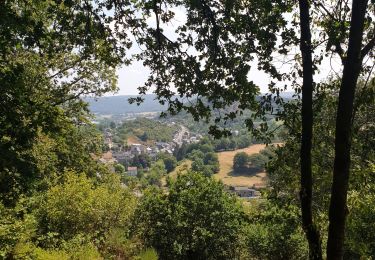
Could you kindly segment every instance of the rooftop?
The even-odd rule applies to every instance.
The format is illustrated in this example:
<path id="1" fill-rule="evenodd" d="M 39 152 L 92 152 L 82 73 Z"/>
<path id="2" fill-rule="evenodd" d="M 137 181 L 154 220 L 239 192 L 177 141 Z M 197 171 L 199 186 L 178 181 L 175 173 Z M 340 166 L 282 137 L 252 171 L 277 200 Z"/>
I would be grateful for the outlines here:
<path id="1" fill-rule="evenodd" d="M 257 190 L 244 186 L 235 186 L 234 185 L 233 190 L 238 191 L 254 191 L 254 192 Z"/>

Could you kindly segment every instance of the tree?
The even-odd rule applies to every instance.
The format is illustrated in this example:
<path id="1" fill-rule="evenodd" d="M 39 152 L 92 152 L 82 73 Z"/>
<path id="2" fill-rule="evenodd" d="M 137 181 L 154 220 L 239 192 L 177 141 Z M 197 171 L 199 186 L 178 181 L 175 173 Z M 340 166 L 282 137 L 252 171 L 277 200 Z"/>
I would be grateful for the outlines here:
<path id="1" fill-rule="evenodd" d="M 242 171 L 248 168 L 249 160 L 249 156 L 247 153 L 243 152 L 238 152 L 240 153 L 236 153 L 233 159 L 233 167 L 234 171 L 238 171 L 236 172 Z"/>
<path id="2" fill-rule="evenodd" d="M 116 123 L 113 121 L 110 122 L 110 127 L 111 129 L 115 129 L 116 127 Z"/>
<path id="3" fill-rule="evenodd" d="M 350 210 L 348 217 L 345 248 L 344 253 L 344 258 L 363 258 L 375 256 L 375 248 L 374 225 L 371 225 L 373 222 L 375 214 L 375 198 L 374 187 L 373 183 L 361 189 L 361 190 L 349 192 L 348 201 L 348 206 Z M 371 165 L 365 173 L 371 176 L 370 171 L 375 172 L 375 165 Z"/>
<path id="4" fill-rule="evenodd" d="M 165 168 L 167 172 L 168 173 L 172 172 L 176 167 L 177 166 L 177 162 L 176 158 L 172 155 L 165 153 L 161 153 L 163 154 L 159 154 L 158 157 L 163 160 L 165 167 Z"/>
<path id="5" fill-rule="evenodd" d="M 53 1 L 43 3 L 31 0 L 27 3 L 20 1 L 1 1 L 0 6 L 0 82 L 3 94 L 0 98 L 0 139 L 0 185 L 8 187 L 3 191 L 17 190 L 22 193 L 30 191 L 35 180 L 40 180 L 41 173 L 35 167 L 37 160 L 32 153 L 40 134 L 57 141 L 61 138 L 58 133 L 64 135 L 66 129 L 88 123 L 87 105 L 79 98 L 83 95 L 101 95 L 107 92 L 116 90 L 116 68 L 123 60 L 127 40 L 114 38 L 107 22 L 99 13 L 106 8 L 102 5 L 94 5 L 77 1 L 66 1 L 60 4 Z M 14 201 L 4 201 L 7 205 L 14 204 L 17 197 L 14 192 Z M 12 188 L 12 183 L 17 186 Z"/>
<path id="6" fill-rule="evenodd" d="M 299 210 L 297 205 L 286 205 L 280 206 L 269 201 L 255 205 L 248 215 L 249 220 L 245 227 L 246 243 L 249 249 L 250 259 L 306 259 L 308 256 L 308 248 L 300 222 L 300 217 Z"/>
<path id="7" fill-rule="evenodd" d="M 147 141 L 149 138 L 147 132 L 145 132 L 139 137 L 142 141 L 147 142 Z"/>
<path id="8" fill-rule="evenodd" d="M 116 164 L 114 167 L 116 173 L 121 174 L 125 173 L 125 167 L 121 164 Z"/>
<path id="9" fill-rule="evenodd" d="M 194 159 L 191 166 L 191 170 L 195 172 L 203 172 L 205 167 L 205 165 L 202 158 L 194 158 Z"/>
<path id="10" fill-rule="evenodd" d="M 219 164 L 218 157 L 218 155 L 214 152 L 209 152 L 205 154 L 203 160 L 204 164 L 209 165 L 215 165 Z"/>
<path id="11" fill-rule="evenodd" d="M 141 153 L 143 154 L 137 155 L 136 154 L 132 160 L 131 165 L 143 168 L 145 169 L 151 166 L 151 159 L 149 155 L 145 154 Z"/>
<path id="12" fill-rule="evenodd" d="M 313 187 L 312 180 L 311 157 L 313 118 L 313 103 L 312 99 L 313 95 L 313 87 L 314 83 L 313 78 L 313 67 L 312 54 L 313 52 L 311 39 L 310 20 L 311 20 L 310 15 L 309 2 L 306 0 L 299 0 L 300 26 L 301 33 L 300 40 L 300 47 L 302 58 L 302 74 L 303 79 L 302 88 L 302 103 L 301 116 L 302 120 L 301 139 L 300 158 L 301 162 L 300 166 L 301 182 L 300 195 L 301 205 L 302 221 L 303 225 L 309 245 L 309 259 L 322 259 L 322 254 L 320 236 L 319 232 L 313 222 L 312 203 L 312 193 Z"/>
<path id="13" fill-rule="evenodd" d="M 40 208 L 40 224 L 43 228 L 44 232 L 57 232 L 60 239 L 69 239 L 81 233 L 88 236 L 97 234 L 100 235 L 98 231 L 107 232 L 113 227 L 113 220 L 120 227 L 126 227 L 130 214 L 135 202 L 128 190 L 122 188 L 118 176 L 107 176 L 108 180 L 97 187 L 96 188 L 92 180 L 83 175 L 80 176 L 73 172 L 69 172 L 64 177 L 64 182 L 50 188 L 47 194 L 44 206 Z M 47 245 L 52 241 L 46 241 Z"/>
<path id="14" fill-rule="evenodd" d="M 331 259 L 341 259 L 343 256 L 343 248 L 345 233 L 345 224 L 347 213 L 347 199 L 348 185 L 350 173 L 350 167 L 351 133 L 353 121 L 353 113 L 354 97 L 357 86 L 357 81 L 362 69 L 362 63 L 364 58 L 375 45 L 375 35 L 372 35 L 369 42 L 362 49 L 362 42 L 366 19 L 368 19 L 367 10 L 368 0 L 358 0 L 352 2 L 352 8 L 349 37 L 348 38 L 348 47 L 346 57 L 343 61 L 343 71 L 341 84 L 340 88 L 336 122 L 335 149 L 335 153 L 332 188 L 329 215 L 330 224 L 329 229 L 327 247 L 327 257 Z"/>
<path id="15" fill-rule="evenodd" d="M 251 145 L 251 141 L 252 141 L 250 136 L 247 134 L 243 135 L 241 135 L 238 140 L 237 143 L 237 147 L 240 149 L 245 148 Z"/>
<path id="16" fill-rule="evenodd" d="M 313 136 L 312 162 L 313 174 L 313 182 L 320 184 L 315 186 L 314 193 L 314 217 L 319 229 L 324 230 L 327 226 L 328 213 L 330 196 L 330 190 L 333 167 L 334 149 L 335 120 L 336 106 L 338 101 L 337 92 L 340 82 L 335 81 L 327 84 L 322 88 L 314 103 L 315 121 Z M 370 152 L 373 142 L 368 138 L 369 131 L 373 132 L 374 115 L 368 112 L 374 108 L 374 96 L 371 91 L 365 91 L 366 99 L 361 91 L 365 89 L 360 86 L 360 91 L 356 95 L 356 115 L 353 121 L 354 136 L 352 144 L 351 167 L 352 177 L 350 178 L 348 194 L 354 198 L 359 196 L 365 200 L 363 193 L 372 194 L 371 188 L 363 183 L 372 183 L 373 175 L 368 173 L 371 169 L 371 162 L 375 160 L 374 153 Z M 272 192 L 268 195 L 270 199 L 279 203 L 299 205 L 294 191 L 298 188 L 298 164 L 294 163 L 298 160 L 298 145 L 297 141 L 300 125 L 300 121 L 295 118 L 298 108 L 290 106 L 284 120 L 285 126 L 290 134 L 284 141 L 284 145 L 276 150 L 276 154 L 268 165 L 267 171 Z M 370 249 L 360 250 L 361 244 L 371 245 L 370 239 L 364 235 L 360 238 L 351 230 L 353 222 L 355 227 L 365 226 L 368 221 L 364 215 L 360 217 L 353 212 L 358 211 L 358 204 L 362 208 L 360 211 L 372 212 L 369 208 L 363 207 L 358 201 L 354 204 L 353 199 L 349 199 L 348 204 L 349 211 L 348 220 L 350 224 L 346 233 L 346 242 L 344 247 L 345 257 L 366 257 Z M 367 84 L 373 85 L 372 80 Z M 321 134 L 324 128 L 325 135 Z"/>
<path id="17" fill-rule="evenodd" d="M 237 202 L 235 197 L 229 195 L 224 189 L 223 185 L 213 179 L 205 177 L 197 173 L 191 173 L 178 176 L 176 181 L 170 186 L 169 193 L 164 193 L 159 190 L 149 189 L 142 198 L 136 212 L 135 222 L 135 227 L 139 234 L 145 241 L 146 245 L 155 248 L 162 259 L 235 259 L 238 255 L 239 238 L 242 224 L 241 207 Z"/>
<path id="18" fill-rule="evenodd" d="M 210 126 L 210 133 L 219 136 L 228 134 L 225 124 L 247 109 L 257 111 L 252 115 L 264 118 L 267 111 L 278 114 L 283 113 L 282 109 L 274 108 L 273 103 L 284 104 L 278 93 L 287 87 L 282 85 L 289 80 L 298 94 L 302 93 L 302 115 L 303 128 L 300 134 L 301 185 L 300 192 L 302 218 L 310 248 L 310 258 L 322 259 L 319 233 L 313 221 L 312 202 L 311 144 L 313 120 L 312 101 L 313 92 L 318 86 L 313 80 L 313 75 L 326 57 L 334 56 L 342 59 L 344 67 L 341 81 L 340 100 L 338 105 L 336 138 L 337 146 L 332 191 L 332 197 L 328 247 L 327 254 L 335 258 L 341 258 L 344 235 L 347 186 L 349 177 L 351 126 L 354 96 L 358 75 L 366 73 L 371 73 L 372 69 L 363 65 L 363 58 L 368 57 L 372 60 L 372 53 L 375 43 L 373 17 L 372 10 L 374 3 L 368 4 L 368 0 L 353 1 L 351 7 L 342 1 L 326 1 L 322 2 L 301 0 L 297 2 L 271 1 L 266 3 L 253 1 L 193 1 L 165 1 L 159 5 L 140 4 L 140 9 L 145 10 L 145 20 L 153 14 L 156 21 L 156 27 L 149 27 L 146 22 L 139 21 L 136 28 L 143 28 L 135 33 L 140 43 L 145 45 L 145 51 L 138 55 L 151 70 L 151 74 L 145 85 L 139 88 L 141 94 L 145 94 L 151 86 L 155 86 L 155 94 L 164 103 L 168 103 L 168 111 L 173 114 L 184 109 L 192 114 L 195 120 L 204 119 L 208 122 L 212 115 L 211 111 L 229 107 L 235 103 L 237 109 L 229 109 L 215 117 L 215 125 Z M 251 63 L 256 56 L 257 67 L 270 75 L 272 80 L 269 86 L 272 93 L 261 98 L 257 103 L 255 97 L 258 92 L 258 87 L 248 79 Z M 172 40 L 165 35 L 163 30 L 174 17 L 174 13 L 170 11 L 169 5 L 184 7 L 186 11 L 186 19 L 175 31 L 177 38 Z M 279 70 L 274 55 L 288 55 L 298 43 L 302 53 L 295 56 L 294 65 L 284 70 Z M 270 130 L 265 122 L 256 127 L 251 116 L 246 122 L 247 126 L 257 135 L 269 141 L 269 136 L 262 134 Z M 193 95 L 197 100 L 183 103 L 181 99 L 175 99 L 175 95 L 185 96 L 188 100 Z M 301 36 L 297 36 L 293 27 L 300 24 Z M 219 121 L 224 121 L 224 128 L 218 127 Z M 141 102 L 142 98 L 136 98 L 131 101 Z M 310 9 L 310 4 L 314 6 L 314 13 Z M 210 102 L 208 106 L 205 102 L 206 98 Z M 296 17 L 289 20 L 285 17 Z M 298 81 L 302 77 L 302 85 Z"/>
<path id="19" fill-rule="evenodd" d="M 264 170 L 265 169 L 265 165 L 268 161 L 268 158 L 263 155 L 259 153 L 260 154 L 255 154 L 249 155 L 248 160 L 249 166 L 260 170 Z"/>

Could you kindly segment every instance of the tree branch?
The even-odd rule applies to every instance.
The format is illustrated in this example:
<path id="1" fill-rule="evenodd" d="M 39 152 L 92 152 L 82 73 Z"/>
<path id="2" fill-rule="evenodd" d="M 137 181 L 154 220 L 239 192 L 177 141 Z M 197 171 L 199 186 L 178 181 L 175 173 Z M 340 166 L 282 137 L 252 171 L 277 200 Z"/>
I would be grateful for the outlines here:
<path id="1" fill-rule="evenodd" d="M 364 47 L 361 51 L 361 60 L 363 60 L 366 55 L 375 47 L 375 30 L 374 28 L 374 33 L 372 34 L 374 34 L 372 38 Z"/>

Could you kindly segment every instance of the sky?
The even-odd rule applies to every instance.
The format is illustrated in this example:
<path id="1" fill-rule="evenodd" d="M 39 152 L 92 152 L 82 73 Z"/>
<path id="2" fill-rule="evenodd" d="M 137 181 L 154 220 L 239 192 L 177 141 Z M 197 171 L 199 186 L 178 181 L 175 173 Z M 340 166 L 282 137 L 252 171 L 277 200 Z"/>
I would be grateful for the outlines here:
<path id="1" fill-rule="evenodd" d="M 122 67 L 118 69 L 118 83 L 119 91 L 114 95 L 138 95 L 138 90 L 136 89 L 146 81 L 149 74 L 149 69 L 142 65 L 142 61 L 136 61 L 126 67 Z M 269 76 L 264 72 L 257 70 L 256 60 L 254 60 L 254 64 L 251 68 L 247 78 L 259 86 L 261 93 L 265 93 L 268 92 L 268 84 L 270 80 Z M 314 80 L 317 82 L 324 80 L 330 75 L 340 72 L 335 70 L 335 68 L 341 68 L 340 62 L 336 59 L 325 59 L 320 67 L 320 71 L 314 76 Z M 174 8 L 175 16 L 173 22 L 167 25 L 162 25 L 164 32 L 169 39 L 177 39 L 174 31 L 179 25 L 184 23 L 186 20 L 185 10 Z M 129 52 L 131 55 L 140 51 L 138 46 L 135 42 Z M 148 25 L 155 27 L 155 18 L 151 17 L 148 21 Z M 286 59 L 288 59 L 296 53 L 299 53 L 298 46 Z M 287 73 L 291 66 L 285 65 L 284 64 L 282 70 Z M 292 89 L 288 87 L 287 91 L 292 91 Z"/>
<path id="2" fill-rule="evenodd" d="M 149 69 L 143 66 L 142 62 L 134 62 L 133 64 L 127 67 L 123 67 L 118 70 L 118 83 L 119 91 L 115 95 L 138 95 L 137 87 L 142 85 L 147 79 L 149 73 Z M 262 72 L 252 68 L 248 76 L 250 80 L 251 80 L 260 87 L 262 93 L 267 92 L 268 88 L 267 86 L 269 79 L 267 75 Z"/>
<path id="3" fill-rule="evenodd" d="M 150 70 L 144 66 L 141 61 L 135 61 L 129 66 L 119 68 L 117 73 L 118 75 L 118 83 L 119 91 L 114 95 L 137 95 L 138 93 L 137 87 L 142 86 L 145 81 L 147 80 Z M 180 8 L 173 8 L 175 15 L 173 22 L 167 26 L 163 25 L 163 29 L 166 36 L 172 40 L 176 38 L 174 31 L 179 25 L 184 23 L 186 20 L 185 10 Z M 255 63 L 248 76 L 250 80 L 251 80 L 260 87 L 262 93 L 267 92 L 268 88 L 269 78 L 266 74 L 256 69 Z M 130 48 L 130 53 L 136 53 L 140 51 L 138 46 L 135 42 L 131 50 Z M 156 27 L 155 23 L 155 19 L 156 18 L 152 17 L 147 21 L 150 26 Z"/>

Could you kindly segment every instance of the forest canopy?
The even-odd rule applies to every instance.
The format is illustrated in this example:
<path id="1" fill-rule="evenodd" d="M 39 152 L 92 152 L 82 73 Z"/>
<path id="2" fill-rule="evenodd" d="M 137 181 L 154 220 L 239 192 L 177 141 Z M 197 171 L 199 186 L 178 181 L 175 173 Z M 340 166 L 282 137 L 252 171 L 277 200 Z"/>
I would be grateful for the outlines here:
<path id="1" fill-rule="evenodd" d="M 122 1 L 36 0 L 6 0 L 0 2 L 0 184 L 0 257 L 7 259 L 27 258 L 38 259 L 177 259 L 367 259 L 375 256 L 374 233 L 375 156 L 374 151 L 374 90 L 375 2 L 366 0 L 331 1 L 183 0 Z M 194 120 L 208 123 L 207 132 L 220 140 L 203 139 L 201 143 L 180 147 L 175 154 L 176 160 L 161 156 L 153 161 L 146 159 L 138 176 L 124 176 L 126 169 L 103 164 L 98 159 L 104 152 L 102 132 L 91 123 L 92 116 L 84 99 L 88 96 L 96 97 L 118 91 L 117 70 L 133 62 L 140 62 L 150 70 L 145 84 L 139 87 L 139 97 L 131 98 L 130 102 L 141 104 L 145 93 L 153 92 L 161 105 L 166 107 L 162 117 L 183 112 L 190 114 Z M 252 159 L 254 165 L 262 158 L 269 183 L 261 192 L 263 198 L 247 203 L 231 194 L 230 189 L 210 176 L 219 170 L 217 151 L 249 145 L 255 138 L 269 144 L 277 136 L 283 144 L 270 154 L 264 153 Z M 120 127 L 123 141 L 130 132 L 142 140 L 170 141 L 174 131 L 167 125 L 143 119 Z M 192 162 L 192 170 L 179 175 L 174 180 L 166 178 L 180 160 L 189 157 Z M 242 118 L 249 133 L 242 139 L 233 137 L 229 128 L 237 118 Z M 261 94 L 253 74 L 254 69 L 262 72 L 269 79 L 268 94 Z M 286 90 L 294 91 L 293 99 L 284 99 L 281 93 Z M 242 166 L 251 166 L 251 159 L 244 156 Z M 185 15 L 177 22 L 177 10 Z"/>

